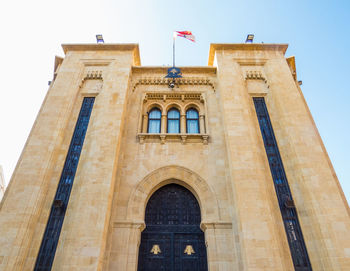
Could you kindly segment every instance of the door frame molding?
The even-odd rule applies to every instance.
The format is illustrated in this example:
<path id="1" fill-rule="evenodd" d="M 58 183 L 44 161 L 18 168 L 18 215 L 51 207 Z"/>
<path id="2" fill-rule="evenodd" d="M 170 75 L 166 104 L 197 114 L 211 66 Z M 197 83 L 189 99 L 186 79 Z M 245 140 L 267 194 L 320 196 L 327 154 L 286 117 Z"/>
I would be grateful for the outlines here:
<path id="1" fill-rule="evenodd" d="M 131 193 L 127 205 L 127 216 L 125 220 L 114 221 L 112 225 L 111 241 L 113 248 L 112 256 L 113 262 L 109 256 L 107 270 L 136 271 L 138 266 L 138 259 L 139 247 L 141 240 L 141 234 L 145 227 L 145 211 L 147 203 L 153 193 L 163 186 L 172 183 L 178 184 L 188 189 L 196 198 L 199 204 L 201 213 L 201 222 L 200 226 L 204 233 L 207 250 L 208 270 L 232 270 L 232 266 L 237 266 L 238 262 L 238 258 L 235 252 L 236 241 L 232 227 L 232 221 L 221 221 L 220 210 L 217 197 L 210 186 L 205 179 L 198 174 L 187 168 L 181 166 L 169 165 L 158 169 L 145 176 L 135 187 Z M 233 269 L 239 271 L 238 267 Z"/>
<path id="2" fill-rule="evenodd" d="M 218 201 L 215 194 L 207 182 L 196 173 L 191 170 L 184 167 L 173 165 L 162 167 L 150 173 L 137 184 L 130 196 L 127 209 L 127 220 L 136 221 L 144 221 L 145 211 L 147 203 L 152 194 L 161 187 L 171 183 L 175 183 L 183 186 L 192 192 L 199 204 L 202 218 L 202 223 L 216 222 L 220 222 L 220 214 Z"/>

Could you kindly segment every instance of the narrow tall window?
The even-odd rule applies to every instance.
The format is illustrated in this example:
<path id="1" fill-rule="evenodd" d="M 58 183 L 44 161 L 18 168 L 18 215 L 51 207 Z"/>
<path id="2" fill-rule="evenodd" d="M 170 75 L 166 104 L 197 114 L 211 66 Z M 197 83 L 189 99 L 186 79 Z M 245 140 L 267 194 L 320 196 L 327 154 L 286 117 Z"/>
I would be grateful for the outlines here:
<path id="1" fill-rule="evenodd" d="M 296 271 L 311 271 L 312 269 L 299 222 L 296 208 L 295 208 L 292 196 L 280 154 L 265 102 L 264 98 L 258 97 L 253 99 L 260 128 L 271 173 L 273 180 L 282 217 L 287 237 L 294 266 Z"/>
<path id="2" fill-rule="evenodd" d="M 167 132 L 170 133 L 180 133 L 180 114 L 178 110 L 174 108 L 173 108 L 169 110 L 167 116 Z"/>
<path id="3" fill-rule="evenodd" d="M 198 133 L 200 132 L 199 125 L 199 118 L 198 111 L 192 108 L 186 111 L 186 121 L 187 133 L 192 133 L 190 134 Z"/>
<path id="4" fill-rule="evenodd" d="M 95 97 L 85 97 L 78 118 L 71 141 L 56 193 L 51 209 L 49 217 L 36 261 L 34 271 L 47 271 L 51 270 L 57 246 L 69 199 L 74 180 L 75 175 L 88 126 L 90 117 L 94 102 Z"/>
<path id="5" fill-rule="evenodd" d="M 148 133 L 160 133 L 161 129 L 161 112 L 158 108 L 154 108 L 149 112 L 148 121 Z"/>

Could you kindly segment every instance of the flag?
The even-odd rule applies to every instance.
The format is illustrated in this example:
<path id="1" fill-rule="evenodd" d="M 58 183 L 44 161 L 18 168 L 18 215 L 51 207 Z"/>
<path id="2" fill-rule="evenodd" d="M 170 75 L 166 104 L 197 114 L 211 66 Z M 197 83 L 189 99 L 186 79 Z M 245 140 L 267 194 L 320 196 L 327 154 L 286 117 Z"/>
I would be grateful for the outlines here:
<path id="1" fill-rule="evenodd" d="M 191 31 L 175 31 L 174 34 L 174 39 L 177 36 L 186 38 L 187 39 L 193 42 L 195 42 L 195 37 L 192 33 Z"/>

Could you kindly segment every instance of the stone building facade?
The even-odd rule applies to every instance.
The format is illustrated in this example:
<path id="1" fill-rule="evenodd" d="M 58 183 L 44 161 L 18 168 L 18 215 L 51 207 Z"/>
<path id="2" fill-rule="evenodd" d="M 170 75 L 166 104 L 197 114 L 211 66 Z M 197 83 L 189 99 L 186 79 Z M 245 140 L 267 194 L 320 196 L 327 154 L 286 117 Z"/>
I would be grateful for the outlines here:
<path id="1" fill-rule="evenodd" d="M 0 206 L 0 270 L 107 270 L 201 270 L 350 270 L 350 226 L 349 207 L 297 81 L 294 57 L 285 58 L 286 44 L 211 44 L 208 67 L 181 67 L 182 77 L 174 79 L 174 87 L 169 87 L 173 79 L 166 78 L 168 67 L 141 67 L 138 44 L 72 44 L 63 46 L 65 57 L 55 59 L 55 75 Z"/>
<path id="2" fill-rule="evenodd" d="M 3 173 L 3 169 L 1 165 L 0 166 L 0 203 L 1 201 L 5 191 L 5 181 Z"/>

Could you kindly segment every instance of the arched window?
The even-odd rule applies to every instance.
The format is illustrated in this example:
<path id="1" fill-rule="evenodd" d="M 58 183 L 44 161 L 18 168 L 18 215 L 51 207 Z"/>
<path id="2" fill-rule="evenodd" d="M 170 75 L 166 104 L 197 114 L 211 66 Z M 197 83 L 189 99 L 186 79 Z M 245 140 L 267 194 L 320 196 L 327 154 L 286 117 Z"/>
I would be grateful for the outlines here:
<path id="1" fill-rule="evenodd" d="M 148 119 L 148 133 L 160 133 L 161 129 L 161 112 L 158 108 L 154 108 L 149 112 Z"/>
<path id="2" fill-rule="evenodd" d="M 199 118 L 198 111 L 193 108 L 191 108 L 187 110 L 186 115 L 186 121 L 187 133 L 193 134 L 197 133 L 197 135 L 200 131 L 199 126 Z"/>
<path id="3" fill-rule="evenodd" d="M 172 108 L 168 111 L 167 116 L 167 132 L 170 133 L 180 133 L 180 114 L 178 110 L 174 108 Z"/>

